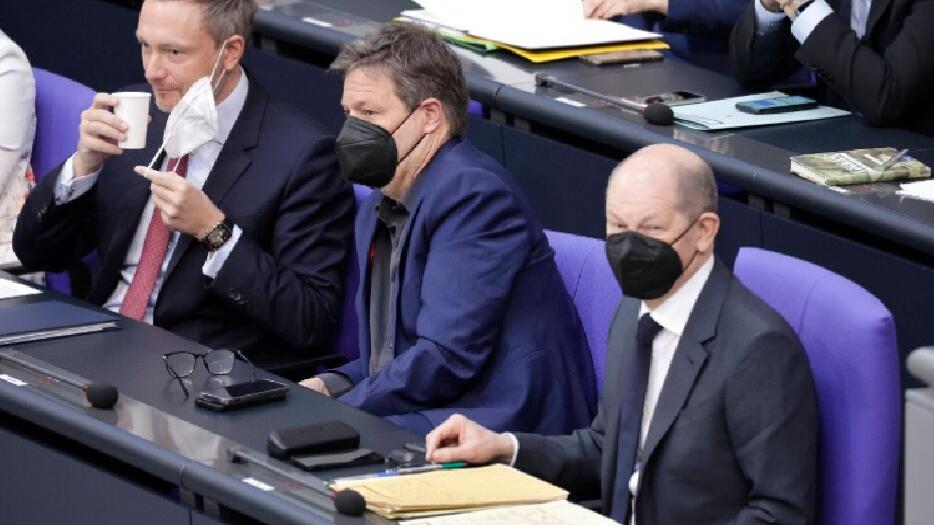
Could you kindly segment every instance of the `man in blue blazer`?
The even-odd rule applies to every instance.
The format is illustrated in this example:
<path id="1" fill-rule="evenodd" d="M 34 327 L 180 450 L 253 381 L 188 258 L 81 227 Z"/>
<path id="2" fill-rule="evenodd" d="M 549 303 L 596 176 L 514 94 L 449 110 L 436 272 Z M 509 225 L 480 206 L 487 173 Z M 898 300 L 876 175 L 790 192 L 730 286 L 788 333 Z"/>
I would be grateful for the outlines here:
<path id="1" fill-rule="evenodd" d="M 817 487 L 817 400 L 808 359 L 794 331 L 781 316 L 751 292 L 712 254 L 718 227 L 716 186 L 711 170 L 698 155 L 674 145 L 652 145 L 633 154 L 612 174 L 607 191 L 607 260 L 624 293 L 608 336 L 605 389 L 594 422 L 565 436 L 494 433 L 462 416 L 454 416 L 426 437 L 427 457 L 433 461 L 503 462 L 564 487 L 582 498 L 601 498 L 603 511 L 620 523 L 642 525 L 758 525 L 762 524 L 813 525 Z"/>
<path id="2" fill-rule="evenodd" d="M 211 347 L 241 349 L 262 367 L 309 355 L 328 346 L 339 312 L 345 256 L 352 233 L 353 199 L 349 186 L 338 174 L 332 138 L 294 110 L 272 102 L 239 64 L 256 8 L 254 0 L 146 0 L 142 5 L 137 32 L 146 76 L 155 99 L 145 149 L 123 150 L 116 145 L 125 138 L 126 124 L 109 110 L 117 101 L 109 94 L 98 94 L 92 107 L 83 113 L 77 153 L 44 179 L 28 199 L 15 231 L 14 248 L 24 264 L 32 269 L 61 270 L 96 248 L 102 263 L 87 299 L 124 315 L 159 326 Z M 167 171 L 139 176 L 133 168 L 147 165 L 161 145 L 168 115 L 197 79 L 206 77 L 217 101 L 217 134 L 177 163 L 159 155 L 155 165 Z"/>
<path id="3" fill-rule="evenodd" d="M 305 381 L 304 385 L 423 433 L 455 412 L 464 412 L 494 428 L 562 433 L 591 418 L 595 404 L 595 385 L 589 352 L 576 312 L 558 274 L 552 251 L 538 222 L 502 167 L 461 138 L 466 122 L 467 91 L 458 59 L 438 37 L 417 26 L 394 23 L 345 48 L 331 67 L 346 74 L 342 103 L 349 116 L 336 144 L 342 173 L 353 181 L 378 188 L 362 206 L 356 220 L 356 244 L 362 279 L 356 302 L 360 321 L 360 357 L 341 368 Z"/>

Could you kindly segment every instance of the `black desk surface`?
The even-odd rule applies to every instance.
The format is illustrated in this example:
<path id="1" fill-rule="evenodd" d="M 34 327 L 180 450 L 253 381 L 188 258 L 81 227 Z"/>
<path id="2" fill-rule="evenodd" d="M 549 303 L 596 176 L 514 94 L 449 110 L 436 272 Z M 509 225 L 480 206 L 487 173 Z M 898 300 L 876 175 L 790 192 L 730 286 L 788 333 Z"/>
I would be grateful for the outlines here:
<path id="1" fill-rule="evenodd" d="M 934 255 L 934 203 L 896 196 L 893 185 L 866 186 L 845 194 L 814 185 L 789 174 L 789 156 L 795 154 L 883 146 L 910 148 L 910 154 L 930 165 L 934 165 L 934 139 L 902 130 L 869 128 L 858 115 L 823 121 L 715 133 L 695 131 L 678 126 L 662 127 L 649 125 L 632 113 L 582 95 L 535 86 L 534 73 L 545 72 L 588 89 L 613 96 L 642 95 L 677 89 L 696 91 L 712 100 L 742 94 L 734 79 L 670 58 L 663 62 L 635 67 L 597 67 L 575 60 L 536 65 L 507 54 L 482 55 L 456 48 L 463 62 L 472 98 L 503 112 L 627 152 L 650 143 L 676 141 L 700 153 L 714 168 L 720 180 L 761 197 L 820 216 L 890 242 L 923 256 Z M 406 9 L 419 7 L 409 0 L 269 0 L 257 19 L 257 30 L 261 34 L 327 54 L 335 54 L 341 45 L 362 35 Z M 554 100 L 560 96 L 587 104 L 583 109 Z"/>
<path id="2" fill-rule="evenodd" d="M 199 362 L 188 386 L 193 398 L 186 400 L 178 384 L 170 379 L 160 355 L 176 349 L 202 353 L 207 349 L 158 328 L 122 318 L 119 330 L 5 347 L 91 381 L 112 383 L 122 396 L 115 412 L 88 408 L 81 392 L 68 385 L 46 382 L 43 394 L 31 388 L 19 388 L 0 380 L 0 410 L 49 429 L 243 513 L 268 523 L 363 523 L 362 519 L 335 516 L 330 502 L 318 494 L 260 468 L 231 464 L 226 453 L 229 446 L 249 448 L 262 458 L 320 487 L 320 480 L 265 456 L 266 439 L 270 430 L 333 419 L 343 420 L 361 432 L 361 446 L 383 453 L 423 439 L 388 422 L 293 384 L 286 400 L 223 413 L 194 407 L 194 396 L 213 381 L 233 381 L 249 379 L 249 367 L 238 361 L 231 375 L 211 377 Z M 52 299 L 82 304 L 69 298 L 47 292 L 39 295 L 0 301 L 0 310 L 23 303 Z M 36 378 L 0 358 L 0 371 L 36 384 Z M 379 466 L 327 471 L 322 479 L 375 471 Z M 263 492 L 241 481 L 248 475 L 277 487 L 273 492 Z M 287 381 L 259 370 L 257 376 Z"/>

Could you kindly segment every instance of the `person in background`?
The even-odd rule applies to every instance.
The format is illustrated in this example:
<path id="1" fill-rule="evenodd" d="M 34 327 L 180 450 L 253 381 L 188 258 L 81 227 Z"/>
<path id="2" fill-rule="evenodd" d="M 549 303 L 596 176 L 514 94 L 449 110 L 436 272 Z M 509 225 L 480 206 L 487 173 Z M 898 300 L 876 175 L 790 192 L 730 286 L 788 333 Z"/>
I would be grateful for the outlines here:
<path id="1" fill-rule="evenodd" d="M 609 179 L 606 201 L 606 256 L 624 294 L 609 333 L 605 386 L 598 413 L 591 426 L 560 437 L 531 434 L 497 434 L 458 414 L 428 434 L 425 453 L 430 461 L 503 462 L 564 487 L 582 499 L 601 497 L 603 511 L 621 523 L 641 525 L 726 524 L 757 524 L 808 525 L 814 523 L 817 477 L 817 417 L 816 394 L 808 359 L 794 332 L 782 317 L 751 292 L 712 254 L 719 226 L 716 186 L 710 167 L 696 154 L 675 145 L 652 145 L 639 150 L 618 166 Z"/>
<path id="2" fill-rule="evenodd" d="M 0 267 L 17 266 L 19 262 L 12 248 L 12 238 L 17 219 L 26 197 L 35 183 L 30 164 L 36 124 L 35 109 L 35 83 L 30 65 L 22 49 L 0 30 Z"/>
<path id="3" fill-rule="evenodd" d="M 344 74 L 343 106 L 348 115 L 336 145 L 341 171 L 350 181 L 375 188 L 358 213 L 355 232 L 361 279 L 356 306 L 360 329 L 360 357 L 339 368 L 301 382 L 306 386 L 423 434 L 455 412 L 463 412 L 493 428 L 545 432 L 566 432 L 591 420 L 596 401 L 593 367 L 579 318 L 557 270 L 553 252 L 537 219 L 505 169 L 464 139 L 468 93 L 458 58 L 438 36 L 414 24 L 392 23 L 343 49 L 331 67 Z"/>
<path id="4" fill-rule="evenodd" d="M 729 73 L 729 35 L 734 23 L 749 0 L 583 0 L 584 15 L 589 18 L 612 19 L 637 28 L 661 33 L 675 55 L 698 66 L 724 73 Z"/>
<path id="5" fill-rule="evenodd" d="M 816 75 L 818 100 L 832 105 L 858 111 L 870 125 L 900 127 L 934 137 L 934 99 L 930 97 L 934 63 L 934 0 L 752 0 L 737 21 L 731 36 L 732 68 L 737 79 L 746 89 L 762 91 L 803 65 Z"/>

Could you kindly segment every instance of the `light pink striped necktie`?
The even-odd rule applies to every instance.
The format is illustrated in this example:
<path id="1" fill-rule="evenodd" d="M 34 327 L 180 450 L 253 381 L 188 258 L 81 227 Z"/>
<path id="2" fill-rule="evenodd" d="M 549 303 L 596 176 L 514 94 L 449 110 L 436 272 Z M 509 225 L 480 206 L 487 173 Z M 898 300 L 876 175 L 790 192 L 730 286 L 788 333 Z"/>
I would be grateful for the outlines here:
<path id="1" fill-rule="evenodd" d="M 152 216 L 147 231 L 140 258 L 131 282 L 120 308 L 120 314 L 138 320 L 142 320 L 144 315 L 164 260 L 172 231 L 163 221 L 158 208 L 154 208 Z M 181 177 L 186 177 L 188 161 L 188 154 L 179 159 L 169 159 L 168 166 L 168 171 L 174 171 Z"/>

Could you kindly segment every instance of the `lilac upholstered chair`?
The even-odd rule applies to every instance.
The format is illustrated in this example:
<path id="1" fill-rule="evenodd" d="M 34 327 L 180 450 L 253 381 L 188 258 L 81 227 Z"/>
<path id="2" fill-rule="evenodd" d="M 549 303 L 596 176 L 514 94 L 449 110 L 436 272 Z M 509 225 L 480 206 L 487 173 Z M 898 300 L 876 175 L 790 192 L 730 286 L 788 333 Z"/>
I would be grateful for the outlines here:
<path id="1" fill-rule="evenodd" d="M 359 354 L 359 323 L 355 309 L 356 303 L 356 295 L 360 284 L 359 266 L 354 245 L 351 245 L 347 260 L 344 295 L 342 307 L 342 312 L 338 331 L 336 352 L 349 360 L 355 359 Z M 359 211 L 362 204 L 373 190 L 365 186 L 354 184 L 353 186 L 355 197 L 355 210 Z"/>
<path id="2" fill-rule="evenodd" d="M 39 68 L 33 68 L 36 90 L 36 133 L 33 146 L 31 164 L 34 172 L 39 180 L 70 156 L 76 149 L 78 137 L 81 112 L 90 106 L 95 94 L 92 89 L 82 84 Z M 71 289 L 68 273 L 46 273 L 46 282 L 49 287 L 63 293 L 70 293 Z"/>
<path id="3" fill-rule="evenodd" d="M 783 316 L 797 333 L 809 357 L 818 395 L 820 430 L 818 523 L 825 525 L 890 525 L 894 523 L 901 428 L 901 396 L 898 355 L 892 315 L 881 302 L 858 285 L 828 270 L 795 258 L 755 248 L 741 248 L 735 263 L 735 274 L 752 290 Z"/>
<path id="4" fill-rule="evenodd" d="M 610 325 L 621 298 L 621 291 L 608 265 L 602 240 L 551 231 L 546 231 L 549 241 L 555 252 L 555 259 L 559 272 L 579 314 L 591 352 L 598 392 L 603 392 L 604 376 L 604 367 L 607 350 L 607 340 Z"/>

